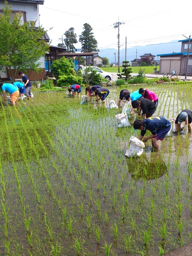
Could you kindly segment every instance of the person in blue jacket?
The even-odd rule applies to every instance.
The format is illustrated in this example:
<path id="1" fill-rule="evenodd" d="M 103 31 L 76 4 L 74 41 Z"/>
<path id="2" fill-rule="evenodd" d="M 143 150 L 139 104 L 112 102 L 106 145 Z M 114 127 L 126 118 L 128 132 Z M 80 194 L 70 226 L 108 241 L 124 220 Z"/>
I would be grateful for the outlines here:
<path id="1" fill-rule="evenodd" d="M 162 141 L 171 128 L 171 124 L 170 121 L 165 118 L 161 116 L 156 116 L 158 117 L 151 117 L 144 120 L 135 120 L 133 125 L 134 127 L 134 129 L 138 129 L 141 130 L 141 133 L 139 137 L 140 140 L 144 140 L 142 141 L 145 142 L 150 139 L 152 140 L 152 146 L 154 147 L 155 151 L 159 151 L 159 144 L 158 140 L 160 140 Z M 149 130 L 152 134 L 149 136 L 144 138 L 144 136 L 146 132 L 146 130 Z"/>
<path id="2" fill-rule="evenodd" d="M 18 81 L 14 82 L 13 85 L 17 87 L 19 90 L 21 98 L 23 95 L 24 97 L 25 92 L 25 88 L 24 84 Z"/>

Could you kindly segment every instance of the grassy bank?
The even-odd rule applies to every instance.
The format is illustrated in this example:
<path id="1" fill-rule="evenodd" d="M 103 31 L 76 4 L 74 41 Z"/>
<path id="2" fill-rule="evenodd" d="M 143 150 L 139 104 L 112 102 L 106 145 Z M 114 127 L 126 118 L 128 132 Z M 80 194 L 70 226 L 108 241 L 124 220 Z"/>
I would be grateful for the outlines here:
<path id="1" fill-rule="evenodd" d="M 138 73 L 140 69 L 145 70 L 143 71 L 147 74 L 154 73 L 154 68 L 156 67 L 152 66 L 147 66 L 143 67 L 130 67 L 132 68 L 132 72 L 134 73 Z M 118 73 L 118 67 L 102 67 L 103 70 L 107 72 Z M 158 65 L 157 70 L 159 70 L 159 66 Z M 122 72 L 122 67 L 120 69 Z"/>

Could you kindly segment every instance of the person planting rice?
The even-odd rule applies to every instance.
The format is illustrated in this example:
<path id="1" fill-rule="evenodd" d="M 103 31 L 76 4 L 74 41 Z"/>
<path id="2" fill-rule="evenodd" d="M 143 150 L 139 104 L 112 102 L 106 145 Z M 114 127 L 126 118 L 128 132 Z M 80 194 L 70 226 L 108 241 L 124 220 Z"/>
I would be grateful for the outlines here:
<path id="1" fill-rule="evenodd" d="M 156 108 L 158 104 L 158 97 L 154 92 L 150 91 L 147 89 L 140 88 L 139 91 L 139 92 L 143 97 L 148 99 L 155 103 Z"/>
<path id="2" fill-rule="evenodd" d="M 140 99 L 142 96 L 139 92 L 139 90 L 135 91 L 131 93 L 130 94 L 131 99 L 132 101 Z"/>
<path id="3" fill-rule="evenodd" d="M 3 92 L 3 95 L 4 101 L 7 101 L 6 91 L 7 92 L 10 94 L 11 100 L 12 105 L 15 105 L 18 100 L 19 96 L 19 93 L 18 88 L 13 85 L 14 84 L 8 83 L 6 83 L 2 84 L 1 82 L 0 86 Z"/>
<path id="4" fill-rule="evenodd" d="M 123 99 L 124 99 L 127 94 L 129 94 L 130 96 L 130 92 L 128 90 L 124 89 L 120 91 L 119 99 L 118 104 L 118 105 L 120 108 L 120 104 Z"/>
<path id="5" fill-rule="evenodd" d="M 137 108 L 138 111 L 138 115 L 140 115 L 142 109 L 143 114 L 142 112 L 143 119 L 145 119 L 152 116 L 156 110 L 156 108 L 155 103 L 149 100 L 150 99 L 146 99 L 142 97 L 138 100 L 132 101 L 132 106 L 133 108 Z"/>
<path id="6" fill-rule="evenodd" d="M 170 121 L 163 117 L 159 116 L 157 117 L 151 117 L 144 120 L 135 120 L 133 125 L 134 127 L 134 129 L 138 129 L 141 130 L 141 135 L 140 133 L 139 139 L 143 141 L 143 142 L 147 142 L 147 140 L 151 139 L 152 141 L 152 146 L 153 146 L 155 151 L 159 151 L 159 144 L 158 140 L 160 140 L 162 141 L 171 128 L 171 124 Z M 150 136 L 143 138 L 146 132 L 146 130 L 148 130 L 152 133 Z"/>
<path id="7" fill-rule="evenodd" d="M 71 94 L 71 91 L 73 96 L 74 96 L 78 93 L 79 98 L 80 96 L 81 90 L 81 86 L 77 84 L 75 84 L 71 85 L 68 89 L 68 90 Z"/>
<path id="8" fill-rule="evenodd" d="M 16 81 L 18 82 L 14 82 L 13 85 L 17 87 L 19 90 L 21 98 L 23 95 L 24 97 L 25 91 L 25 87 L 23 83 Z"/>
<path id="9" fill-rule="evenodd" d="M 92 87 L 88 86 L 86 88 L 86 96 L 88 92 L 89 97 L 90 96 L 95 96 L 95 93 L 93 92 L 93 88 L 103 88 L 99 85 L 93 85 Z"/>
<path id="10" fill-rule="evenodd" d="M 24 73 L 20 71 L 18 74 L 18 75 L 22 77 L 22 81 L 24 82 L 25 90 L 25 94 L 29 100 L 31 97 L 31 87 L 32 87 L 31 83 L 29 79 Z"/>
<path id="11" fill-rule="evenodd" d="M 103 88 L 94 88 L 92 89 L 96 96 L 97 94 L 98 98 L 96 101 L 100 100 L 101 98 L 102 102 L 103 103 L 104 103 L 106 98 L 109 94 L 110 91 L 108 89 L 101 87 Z"/>
<path id="12" fill-rule="evenodd" d="M 92 87 L 88 86 L 86 88 L 86 96 L 88 92 L 89 98 L 90 96 L 90 101 L 89 99 L 90 102 L 92 98 L 91 97 L 92 97 L 96 96 L 97 98 L 98 99 L 99 99 L 98 95 L 96 95 L 96 94 L 93 90 L 93 88 L 97 88 L 95 89 L 99 88 L 103 88 L 99 85 L 93 85 Z"/>
<path id="13" fill-rule="evenodd" d="M 177 117 L 175 121 L 175 129 L 174 133 L 176 133 L 177 135 L 178 131 L 182 131 L 184 128 L 183 126 L 181 129 L 181 123 L 184 122 L 185 122 L 186 126 L 187 124 L 187 116 L 188 118 L 188 130 L 191 134 L 191 129 L 192 115 L 192 111 L 190 110 L 184 109 Z"/>

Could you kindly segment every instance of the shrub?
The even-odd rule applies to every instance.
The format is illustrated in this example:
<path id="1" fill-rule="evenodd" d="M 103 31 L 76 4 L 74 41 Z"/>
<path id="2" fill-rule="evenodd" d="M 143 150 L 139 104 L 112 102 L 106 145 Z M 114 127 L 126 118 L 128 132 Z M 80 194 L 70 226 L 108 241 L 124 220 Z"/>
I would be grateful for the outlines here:
<path id="1" fill-rule="evenodd" d="M 96 70 L 91 70 L 90 66 L 89 68 L 86 68 L 83 75 L 83 83 L 93 85 L 100 84 L 102 80 L 102 78 L 100 74 L 99 73 L 98 75 Z"/>
<path id="2" fill-rule="evenodd" d="M 117 81 L 116 79 L 116 84 L 117 86 L 124 85 L 125 85 L 125 80 L 123 79 L 118 79 Z"/>
<path id="3" fill-rule="evenodd" d="M 57 80 L 62 75 L 73 75 L 75 76 L 74 64 L 72 60 L 73 59 L 68 59 L 64 57 L 60 58 L 62 59 L 58 59 L 52 62 L 51 69 L 53 73 Z"/>
<path id="4" fill-rule="evenodd" d="M 73 84 L 77 84 L 81 85 L 83 80 L 83 78 L 79 76 L 69 75 L 61 75 L 58 80 L 57 82 L 57 86 L 59 87 L 72 85 Z"/>
<path id="5" fill-rule="evenodd" d="M 53 80 L 48 80 L 50 79 L 46 80 L 45 81 L 45 82 L 41 84 L 41 87 L 45 89 L 53 89 L 54 87 L 54 85 Z"/>
<path id="6" fill-rule="evenodd" d="M 138 84 L 145 83 L 147 79 L 144 77 L 137 77 L 139 76 L 135 77 L 132 79 L 128 81 L 128 83 L 133 84 L 137 84 L 140 83 Z"/>
<path id="7" fill-rule="evenodd" d="M 170 82 L 170 79 L 166 77 L 162 77 L 158 80 L 166 82 Z"/>

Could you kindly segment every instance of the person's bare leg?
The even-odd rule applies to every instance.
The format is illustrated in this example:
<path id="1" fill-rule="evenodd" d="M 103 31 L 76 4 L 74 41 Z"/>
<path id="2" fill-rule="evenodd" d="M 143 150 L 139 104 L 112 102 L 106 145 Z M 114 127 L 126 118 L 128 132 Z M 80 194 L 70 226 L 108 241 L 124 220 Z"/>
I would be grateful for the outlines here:
<path id="1" fill-rule="evenodd" d="M 156 152 L 159 151 L 159 143 L 157 139 L 155 138 L 153 138 L 152 141 L 152 145 L 154 148 L 155 153 Z"/>
<path id="2" fill-rule="evenodd" d="M 188 132 L 191 133 L 191 124 L 188 124 Z"/>
<path id="3" fill-rule="evenodd" d="M 179 124 L 175 124 L 175 129 L 174 133 L 178 133 L 179 130 L 181 130 L 181 125 Z"/>

